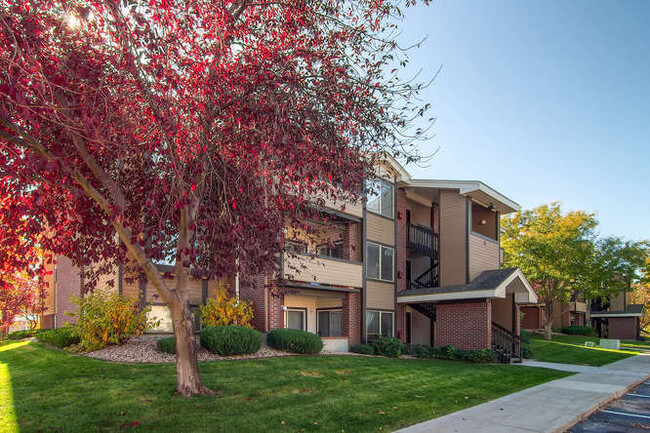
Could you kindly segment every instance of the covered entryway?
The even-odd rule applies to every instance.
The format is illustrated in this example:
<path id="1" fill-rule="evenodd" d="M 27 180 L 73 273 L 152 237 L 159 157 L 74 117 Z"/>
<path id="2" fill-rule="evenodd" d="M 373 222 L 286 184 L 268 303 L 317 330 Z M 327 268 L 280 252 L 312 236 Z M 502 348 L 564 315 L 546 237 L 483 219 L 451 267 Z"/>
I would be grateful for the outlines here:
<path id="1" fill-rule="evenodd" d="M 520 269 L 514 268 L 484 271 L 469 284 L 444 287 L 406 290 L 398 294 L 397 302 L 416 312 L 429 318 L 428 328 L 432 334 L 432 342 L 435 346 L 450 345 L 465 349 L 474 349 L 493 348 L 503 355 L 503 361 L 509 361 L 512 356 L 520 356 L 521 349 L 519 305 L 537 302 L 537 298 L 532 288 Z M 415 322 L 411 321 L 411 336 L 416 335 Z"/>

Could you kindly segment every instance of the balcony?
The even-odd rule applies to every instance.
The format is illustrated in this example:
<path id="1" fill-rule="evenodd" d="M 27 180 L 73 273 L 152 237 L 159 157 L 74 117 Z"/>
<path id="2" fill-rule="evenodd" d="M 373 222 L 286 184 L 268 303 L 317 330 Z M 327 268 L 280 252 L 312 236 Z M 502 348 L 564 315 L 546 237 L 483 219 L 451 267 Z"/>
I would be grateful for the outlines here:
<path id="1" fill-rule="evenodd" d="M 291 254 L 284 251 L 283 255 L 282 278 L 291 281 L 313 285 L 315 289 L 320 285 L 362 288 L 362 263 L 354 261 L 342 259 L 332 258 L 309 254 Z"/>
<path id="2" fill-rule="evenodd" d="M 407 231 L 408 247 L 411 251 L 418 252 L 433 258 L 438 258 L 439 252 L 439 235 L 430 228 L 419 224 L 407 224 Z"/>

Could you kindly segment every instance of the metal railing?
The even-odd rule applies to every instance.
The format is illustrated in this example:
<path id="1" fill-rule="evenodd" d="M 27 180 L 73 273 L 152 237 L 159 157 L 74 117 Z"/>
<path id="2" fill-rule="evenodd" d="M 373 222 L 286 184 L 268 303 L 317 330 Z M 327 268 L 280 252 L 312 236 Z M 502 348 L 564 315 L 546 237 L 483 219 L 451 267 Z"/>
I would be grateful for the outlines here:
<path id="1" fill-rule="evenodd" d="M 492 323 L 492 347 L 497 353 L 499 357 L 499 361 L 503 363 L 509 363 L 513 356 L 522 360 L 522 344 L 529 344 L 528 341 L 515 334 L 511 331 L 493 322 Z"/>
<path id="2" fill-rule="evenodd" d="M 412 250 L 430 256 L 428 257 L 438 258 L 439 252 L 439 236 L 431 228 L 418 224 L 407 224 L 407 230 L 408 248 Z"/>

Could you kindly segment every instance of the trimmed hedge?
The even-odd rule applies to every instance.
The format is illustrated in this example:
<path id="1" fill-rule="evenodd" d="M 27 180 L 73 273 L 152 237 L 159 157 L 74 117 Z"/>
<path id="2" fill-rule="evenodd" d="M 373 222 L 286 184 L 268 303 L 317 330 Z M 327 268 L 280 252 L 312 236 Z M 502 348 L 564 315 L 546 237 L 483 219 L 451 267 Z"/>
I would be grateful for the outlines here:
<path id="1" fill-rule="evenodd" d="M 321 339 L 318 335 L 300 330 L 288 329 L 277 329 L 270 331 L 267 335 L 267 341 L 270 347 L 287 352 L 307 354 L 319 353 L 323 347 L 323 343 Z"/>
<path id="2" fill-rule="evenodd" d="M 349 350 L 350 350 L 350 352 L 368 355 L 374 355 L 375 353 L 375 349 L 373 346 L 366 344 L 356 344 L 358 345 L 351 346 Z"/>
<path id="3" fill-rule="evenodd" d="M 176 353 L 175 342 L 175 337 L 174 336 L 160 339 L 156 342 L 156 346 L 159 351 L 167 353 L 174 354 Z"/>
<path id="4" fill-rule="evenodd" d="M 42 330 L 22 330 L 20 331 L 16 331 L 9 334 L 8 334 L 7 338 L 10 340 L 20 340 L 26 338 L 32 337 L 39 333 L 40 332 L 42 332 Z"/>
<path id="5" fill-rule="evenodd" d="M 212 326 L 206 327 L 201 331 L 200 340 L 202 346 L 212 352 L 223 356 L 251 354 L 256 352 L 260 349 L 262 342 L 262 337 L 261 333 L 251 328 L 234 325 L 229 325 L 225 326 Z"/>
<path id="6" fill-rule="evenodd" d="M 48 343 L 60 348 L 64 348 L 76 344 L 80 344 L 80 338 L 76 335 L 74 327 L 70 326 L 66 326 L 61 328 L 43 331 L 36 334 L 36 338 L 40 341 Z"/>
<path id="7" fill-rule="evenodd" d="M 597 336 L 597 332 L 593 328 L 589 326 L 569 326 L 560 329 L 560 332 L 565 334 L 586 336 L 595 337 Z"/>
<path id="8" fill-rule="evenodd" d="M 397 338 L 393 337 L 378 337 L 370 342 L 370 344 L 374 349 L 376 355 L 391 357 L 399 357 L 402 352 L 402 345 L 401 341 Z"/>
<path id="9" fill-rule="evenodd" d="M 465 350 L 449 345 L 438 347 L 433 347 L 422 345 L 414 345 L 411 350 L 413 355 L 419 358 L 428 359 L 437 359 L 463 361 L 473 363 L 492 363 L 497 361 L 497 355 L 495 351 L 491 349 L 487 349 Z"/>

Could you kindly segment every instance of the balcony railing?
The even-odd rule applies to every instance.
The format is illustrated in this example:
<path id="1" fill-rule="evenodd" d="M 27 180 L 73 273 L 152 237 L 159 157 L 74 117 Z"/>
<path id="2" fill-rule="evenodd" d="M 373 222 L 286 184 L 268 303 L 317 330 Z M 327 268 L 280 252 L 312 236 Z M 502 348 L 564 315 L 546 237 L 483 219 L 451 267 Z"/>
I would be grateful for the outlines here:
<path id="1" fill-rule="evenodd" d="M 418 224 L 407 224 L 407 230 L 408 248 L 413 251 L 419 252 L 433 258 L 438 258 L 439 250 L 439 238 L 438 234 L 433 232 L 431 228 Z"/>
<path id="2" fill-rule="evenodd" d="M 331 258 L 306 254 L 293 254 L 284 252 L 283 255 L 283 273 L 282 278 L 291 281 L 303 283 L 312 284 L 316 287 L 319 285 L 326 285 L 362 288 L 362 263 L 343 259 Z"/>

